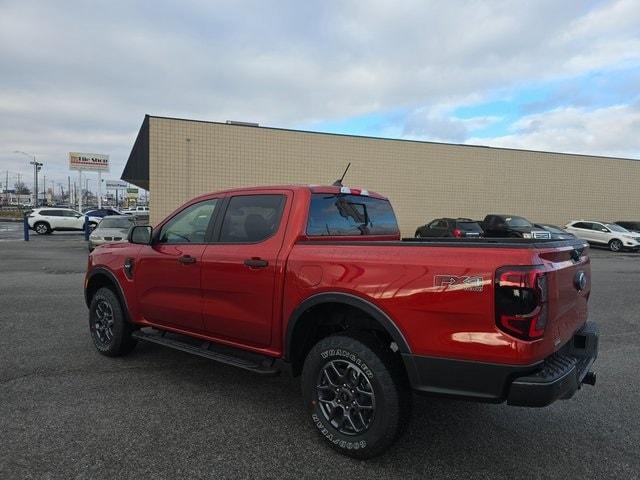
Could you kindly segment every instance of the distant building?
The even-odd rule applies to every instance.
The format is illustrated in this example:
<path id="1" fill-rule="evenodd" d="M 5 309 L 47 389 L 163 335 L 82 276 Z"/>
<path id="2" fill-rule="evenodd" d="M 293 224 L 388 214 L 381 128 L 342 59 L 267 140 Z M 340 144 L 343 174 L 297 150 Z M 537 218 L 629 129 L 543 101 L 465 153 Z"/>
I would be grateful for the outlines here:
<path id="1" fill-rule="evenodd" d="M 30 205 L 32 200 L 31 195 L 17 194 L 15 190 L 6 190 L 0 193 L 0 205 L 5 206 Z"/>
<path id="2" fill-rule="evenodd" d="M 572 219 L 589 218 L 608 221 L 624 218 L 635 219 L 640 216 L 640 161 L 620 158 L 366 137 L 261 127 L 251 124 L 224 123 L 146 116 L 121 178 L 150 192 L 150 220 L 155 224 L 186 200 L 203 193 L 236 186 L 297 183 L 310 184 L 329 184 L 340 176 L 348 163 L 352 163 L 344 185 L 364 187 L 382 193 L 391 199 L 404 235 L 413 235 L 416 227 L 436 217 L 459 217 L 482 218 L 488 213 L 502 213 L 523 215 L 534 221 L 562 224 Z"/>

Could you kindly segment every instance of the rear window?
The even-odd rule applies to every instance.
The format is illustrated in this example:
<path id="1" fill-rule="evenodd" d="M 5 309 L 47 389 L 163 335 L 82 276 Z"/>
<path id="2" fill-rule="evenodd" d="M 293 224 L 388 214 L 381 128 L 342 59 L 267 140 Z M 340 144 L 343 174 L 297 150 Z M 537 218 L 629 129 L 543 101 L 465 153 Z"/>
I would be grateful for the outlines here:
<path id="1" fill-rule="evenodd" d="M 461 221 L 457 222 L 457 228 L 458 228 L 466 232 L 473 232 L 482 233 L 482 229 L 478 223 L 476 222 L 459 222 Z"/>
<path id="2" fill-rule="evenodd" d="M 347 236 L 370 235 L 398 235 L 399 231 L 395 215 L 389 201 L 365 196 L 352 195 L 312 194 L 307 230 L 308 236 Z"/>

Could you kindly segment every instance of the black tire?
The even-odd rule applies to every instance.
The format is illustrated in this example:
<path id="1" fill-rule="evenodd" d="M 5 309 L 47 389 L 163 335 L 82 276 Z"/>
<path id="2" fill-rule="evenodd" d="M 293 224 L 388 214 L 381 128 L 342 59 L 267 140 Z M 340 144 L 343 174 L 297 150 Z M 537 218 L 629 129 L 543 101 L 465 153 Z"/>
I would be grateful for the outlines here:
<path id="1" fill-rule="evenodd" d="M 35 232 L 39 235 L 43 235 L 50 234 L 52 230 L 51 229 L 50 225 L 46 222 L 40 221 L 42 222 L 37 222 L 35 223 L 33 228 Z"/>
<path id="2" fill-rule="evenodd" d="M 407 377 L 400 358 L 371 335 L 339 333 L 320 340 L 311 350 L 305 360 L 302 375 L 303 394 L 313 425 L 331 447 L 345 455 L 361 459 L 370 458 L 381 454 L 396 440 L 409 417 L 411 408 L 411 394 Z M 342 377 L 332 372 L 343 373 Z"/>
<path id="3" fill-rule="evenodd" d="M 614 252 L 618 252 L 622 251 L 623 247 L 623 242 L 618 239 L 613 239 L 608 244 L 610 251 Z"/>
<path id="4" fill-rule="evenodd" d="M 89 316 L 89 323 L 91 335 L 95 346 L 98 352 L 106 356 L 112 357 L 124 355 L 130 352 L 135 346 L 137 342 L 130 334 L 137 328 L 125 319 L 122 307 L 116 294 L 109 287 L 103 287 L 96 292 L 91 300 Z"/>

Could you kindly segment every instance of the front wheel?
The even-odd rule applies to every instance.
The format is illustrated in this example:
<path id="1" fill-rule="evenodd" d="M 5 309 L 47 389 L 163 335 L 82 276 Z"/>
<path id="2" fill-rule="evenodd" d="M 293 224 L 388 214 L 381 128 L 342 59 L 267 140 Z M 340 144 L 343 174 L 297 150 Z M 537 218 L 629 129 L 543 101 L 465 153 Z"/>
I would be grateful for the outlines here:
<path id="1" fill-rule="evenodd" d="M 614 239 L 609 242 L 609 249 L 613 252 L 618 252 L 622 250 L 623 246 L 622 242 L 618 239 Z"/>
<path id="2" fill-rule="evenodd" d="M 99 353 L 112 357 L 124 355 L 130 352 L 135 346 L 137 342 L 131 335 L 135 328 L 135 326 L 126 321 L 122 307 L 116 294 L 109 288 L 103 287 L 98 290 L 93 297 L 90 305 L 89 320 L 90 331 L 95 346 Z"/>
<path id="3" fill-rule="evenodd" d="M 338 334 L 321 339 L 311 350 L 305 361 L 302 376 L 303 393 L 313 425 L 328 444 L 341 453 L 356 458 L 371 458 L 384 452 L 398 437 L 411 409 L 411 395 L 406 376 L 400 358 L 387 349 L 373 336 Z"/>

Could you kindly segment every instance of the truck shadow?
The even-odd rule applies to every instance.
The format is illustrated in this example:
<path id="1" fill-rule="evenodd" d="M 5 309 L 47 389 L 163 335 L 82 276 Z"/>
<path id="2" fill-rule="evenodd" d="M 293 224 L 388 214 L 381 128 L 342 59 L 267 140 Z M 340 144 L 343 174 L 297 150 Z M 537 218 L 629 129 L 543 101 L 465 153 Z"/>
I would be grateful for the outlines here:
<path id="1" fill-rule="evenodd" d="M 585 407 L 574 401 L 560 402 L 544 409 L 530 409 L 436 398 L 413 395 L 413 415 L 403 434 L 392 448 L 380 457 L 362 462 L 338 455 L 325 446 L 310 424 L 303 402 L 298 379 L 285 375 L 266 377 L 158 347 L 143 344 L 134 357 L 145 357 L 145 363 L 163 363 L 163 375 L 166 382 L 187 383 L 199 396 L 208 398 L 212 409 L 216 409 L 216 403 L 233 401 L 234 415 L 259 418 L 266 415 L 280 424 L 275 436 L 283 448 L 300 448 L 300 444 L 306 444 L 306 449 L 332 456 L 332 461 L 347 468 L 373 468 L 397 474 L 399 471 L 423 475 L 432 468 L 445 469 L 454 477 L 472 475 L 482 472 L 517 471 L 517 465 L 549 465 L 570 448 L 572 463 L 578 461 L 579 442 L 590 442 L 590 428 L 579 413 Z M 260 431 L 257 421 L 256 431 L 248 432 L 253 442 L 267 448 L 274 439 L 274 432 Z M 572 445 L 567 445 L 567 437 L 573 438 Z M 304 464 L 302 452 L 300 462 Z"/>

